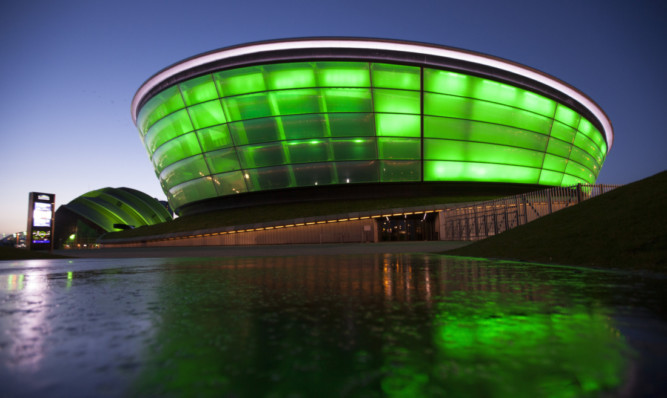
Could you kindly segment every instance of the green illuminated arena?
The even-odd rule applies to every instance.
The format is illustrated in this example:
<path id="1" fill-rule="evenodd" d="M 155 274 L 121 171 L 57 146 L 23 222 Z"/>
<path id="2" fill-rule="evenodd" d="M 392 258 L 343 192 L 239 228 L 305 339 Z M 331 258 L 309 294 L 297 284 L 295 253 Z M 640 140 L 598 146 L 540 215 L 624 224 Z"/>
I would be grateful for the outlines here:
<path id="1" fill-rule="evenodd" d="M 607 116 L 592 100 L 574 88 L 546 74 L 512 62 L 480 54 L 419 43 L 362 39 L 299 39 L 248 44 L 205 53 L 170 66 L 149 79 L 138 91 L 132 103 L 132 114 L 170 204 L 177 212 L 192 211 L 202 204 L 230 200 L 240 203 L 254 195 L 310 195 L 314 190 L 345 185 L 359 190 L 393 184 L 400 188 L 428 184 L 461 182 L 569 186 L 581 183 L 594 183 L 613 140 L 613 130 Z"/>

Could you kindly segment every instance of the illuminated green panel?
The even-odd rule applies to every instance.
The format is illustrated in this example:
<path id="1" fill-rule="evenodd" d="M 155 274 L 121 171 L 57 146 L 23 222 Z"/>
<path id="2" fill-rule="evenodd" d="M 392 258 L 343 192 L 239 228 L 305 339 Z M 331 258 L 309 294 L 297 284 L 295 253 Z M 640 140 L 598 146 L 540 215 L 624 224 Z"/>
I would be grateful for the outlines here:
<path id="1" fill-rule="evenodd" d="M 193 155 L 201 153 L 201 149 L 195 133 L 193 132 L 178 137 L 163 144 L 153 153 L 152 160 L 158 173 L 165 167 L 177 161 Z"/>
<path id="2" fill-rule="evenodd" d="M 553 117 L 556 106 L 555 102 L 538 94 L 506 84 L 487 79 L 450 72 L 425 69 L 425 91 L 468 97 L 494 102 L 531 111 L 546 116 Z"/>
<path id="3" fill-rule="evenodd" d="M 576 112 L 569 108 L 561 104 L 559 104 L 556 110 L 555 119 L 565 124 L 575 128 L 579 125 L 579 116 Z"/>
<path id="4" fill-rule="evenodd" d="M 264 70 L 267 74 L 266 79 L 269 90 L 277 90 L 306 87 L 316 87 L 315 74 L 311 63 L 287 63 L 285 64 L 276 64 L 264 66 Z"/>
<path id="5" fill-rule="evenodd" d="M 249 120 L 242 122 L 229 123 L 229 128 L 236 146 L 242 145 L 269 142 L 277 141 L 281 138 L 277 123 L 275 118 L 262 118 L 260 119 Z"/>
<path id="6" fill-rule="evenodd" d="M 273 167 L 247 170 L 245 171 L 248 176 L 251 183 L 249 187 L 249 191 L 256 191 L 287 188 L 295 186 L 291 182 L 290 173 L 290 166 L 281 166 L 277 167 Z"/>
<path id="7" fill-rule="evenodd" d="M 596 156 L 600 151 L 597 145 L 589 138 L 582 133 L 578 133 L 575 137 L 574 144 L 575 146 L 580 148 L 584 150 L 592 156 Z"/>
<path id="8" fill-rule="evenodd" d="M 542 167 L 543 153 L 514 147 L 472 142 L 443 140 L 424 139 L 424 159 L 433 160 L 443 160 L 498 163 L 535 167 Z"/>
<path id="9" fill-rule="evenodd" d="M 309 113 L 316 113 L 320 112 L 319 105 L 319 98 L 320 94 L 318 89 L 300 89 L 298 90 L 286 90 L 269 93 L 271 100 L 275 101 L 279 109 L 275 109 L 275 116 L 280 115 L 300 114 Z"/>
<path id="10" fill-rule="evenodd" d="M 220 125 L 196 131 L 198 138 L 204 152 L 210 151 L 231 146 L 233 143 L 227 125 Z"/>
<path id="11" fill-rule="evenodd" d="M 595 177 L 591 171 L 585 167 L 573 161 L 569 161 L 566 168 L 566 173 L 573 176 L 580 178 L 587 183 L 594 183 Z"/>
<path id="12" fill-rule="evenodd" d="M 577 162 L 586 167 L 592 171 L 597 171 L 597 166 L 594 159 L 585 151 L 574 146 L 571 151 L 570 157 L 569 159 Z"/>
<path id="13" fill-rule="evenodd" d="M 374 104 L 376 112 L 398 113 L 420 114 L 420 93 L 415 91 L 392 90 L 384 89 L 374 89 L 373 94 Z"/>
<path id="14" fill-rule="evenodd" d="M 159 122 L 152 126 L 144 138 L 146 147 L 151 154 L 155 149 L 163 143 L 169 140 L 185 133 L 193 130 L 193 128 L 186 110 L 180 110 L 159 121 Z"/>
<path id="15" fill-rule="evenodd" d="M 285 138 L 289 140 L 294 139 L 321 138 L 326 136 L 325 125 L 325 115 L 294 115 L 281 118 Z"/>
<path id="16" fill-rule="evenodd" d="M 195 129 L 199 129 L 220 124 L 227 122 L 226 121 L 220 101 L 218 99 L 189 107 L 188 110 Z"/>
<path id="17" fill-rule="evenodd" d="M 374 63 L 371 65 L 372 77 L 372 83 L 374 87 L 393 88 L 411 90 L 420 90 L 420 67 Z"/>
<path id="18" fill-rule="evenodd" d="M 222 99 L 225 108 L 225 112 L 231 121 L 235 121 L 263 117 L 272 116 L 272 111 L 270 106 L 268 93 L 257 93 Z"/>
<path id="19" fill-rule="evenodd" d="M 317 62 L 316 66 L 317 82 L 319 87 L 370 87 L 370 76 L 368 63 L 356 62 Z"/>
<path id="20" fill-rule="evenodd" d="M 542 170 L 540 175 L 539 182 L 540 185 L 560 186 L 561 182 L 563 178 L 563 173 L 547 170 Z"/>
<path id="21" fill-rule="evenodd" d="M 349 114 L 341 113 L 339 114 L 332 114 L 328 116 L 331 133 L 331 137 L 352 137 L 375 136 L 375 124 L 373 114 L 369 113 Z"/>
<path id="22" fill-rule="evenodd" d="M 265 91 L 266 89 L 262 67 L 258 66 L 250 67 L 218 72 L 213 75 L 220 94 L 227 97 L 229 96 L 256 92 Z"/>
<path id="23" fill-rule="evenodd" d="M 390 114 L 377 113 L 376 116 L 377 136 L 384 136 L 415 137 L 420 137 L 421 123 L 421 117 L 418 115 Z"/>
<path id="24" fill-rule="evenodd" d="M 580 120 L 579 127 L 578 125 L 578 130 L 585 135 L 590 138 L 593 135 L 594 127 L 592 123 L 586 119 L 582 117 Z"/>
<path id="25" fill-rule="evenodd" d="M 310 164 L 293 165 L 292 169 L 297 186 L 304 186 L 327 185 L 338 183 L 334 178 L 333 164 L 329 163 L 314 163 Z"/>
<path id="26" fill-rule="evenodd" d="M 601 164 L 602 159 L 606 153 L 606 143 L 604 138 L 598 129 L 591 125 L 590 133 L 586 137 L 591 140 L 595 145 L 595 151 L 590 153 L 595 156 Z"/>
<path id="27" fill-rule="evenodd" d="M 354 139 L 332 139 L 332 143 L 335 160 L 364 160 L 377 159 L 376 139 L 372 138 L 358 138 Z"/>
<path id="28" fill-rule="evenodd" d="M 549 117 L 553 117 L 556 106 L 555 102 L 537 94 L 502 83 L 482 78 L 471 77 L 471 97 L 483 100 L 500 103 L 509 106 L 516 107 L 534 112 Z"/>
<path id="29" fill-rule="evenodd" d="M 440 138 L 467 141 L 483 142 L 501 144 L 514 146 L 542 151 L 546 149 L 547 143 L 549 138 L 544 135 L 528 131 L 521 130 L 513 127 L 461 119 L 457 119 L 426 116 L 424 119 L 424 136 L 430 138 Z"/>
<path id="30" fill-rule="evenodd" d="M 600 164 L 602 164 L 606 156 L 607 150 L 606 142 L 605 144 L 604 142 L 600 148 L 600 152 L 599 152 L 597 157 L 596 158 Z"/>
<path id="31" fill-rule="evenodd" d="M 528 130 L 544 134 L 548 134 L 551 126 L 551 119 L 534 113 L 494 103 L 457 97 L 429 93 L 425 93 L 424 96 L 425 115 L 441 116 L 482 121 L 516 127 L 524 130 Z"/>
<path id="32" fill-rule="evenodd" d="M 177 208 L 187 203 L 217 196 L 214 186 L 212 177 L 208 176 L 183 183 L 173 187 L 169 191 L 173 201 L 172 205 Z"/>
<path id="33" fill-rule="evenodd" d="M 218 98 L 218 94 L 211 74 L 192 79 L 182 83 L 179 85 L 185 101 L 188 106 L 204 102 Z"/>
<path id="34" fill-rule="evenodd" d="M 202 170 L 207 170 L 207 166 L 202 155 L 197 155 L 172 164 L 165 168 L 160 174 L 160 180 L 167 189 L 171 188 L 183 182 L 195 179 L 201 177 Z"/>
<path id="35" fill-rule="evenodd" d="M 565 158 L 568 158 L 571 151 L 572 146 L 567 143 L 554 138 L 550 138 L 549 143 L 547 150 L 548 153 L 555 154 Z"/>
<path id="36" fill-rule="evenodd" d="M 311 139 L 313 140 L 299 141 L 291 141 L 286 144 L 289 152 L 291 163 L 298 163 L 321 162 L 330 160 L 328 155 L 329 151 L 329 139 Z"/>
<path id="37" fill-rule="evenodd" d="M 325 99 L 327 110 L 329 112 L 372 112 L 371 92 L 370 89 L 338 88 L 330 88 L 326 89 L 321 89 L 321 94 Z"/>
<path id="38" fill-rule="evenodd" d="M 585 184 L 588 182 L 587 181 L 581 178 L 576 177 L 568 174 L 563 174 L 563 179 L 561 183 L 561 186 L 573 186 L 579 184 Z"/>
<path id="39" fill-rule="evenodd" d="M 605 153 L 606 153 L 606 142 L 602 134 L 599 130 L 594 127 L 593 132 L 590 137 L 596 144 L 598 146 L 599 150 Z"/>
<path id="40" fill-rule="evenodd" d="M 473 102 L 470 99 L 438 94 L 424 93 L 424 115 L 451 117 L 453 118 L 470 119 Z"/>
<path id="41" fill-rule="evenodd" d="M 471 119 L 476 120 L 483 121 L 517 127 L 526 130 L 534 131 L 544 134 L 549 134 L 552 122 L 549 118 L 530 112 L 498 104 L 481 101 L 473 101 L 472 110 L 472 115 Z"/>
<path id="42" fill-rule="evenodd" d="M 549 117 L 553 117 L 556 109 L 557 103 L 554 101 L 545 97 L 529 91 L 524 90 L 520 90 L 521 94 L 516 105 L 521 108 Z"/>
<path id="43" fill-rule="evenodd" d="M 336 162 L 335 165 L 338 178 L 340 184 L 353 183 L 360 183 L 379 182 L 379 172 L 378 168 L 379 164 L 377 160 L 372 161 L 358 162 Z"/>
<path id="44" fill-rule="evenodd" d="M 380 166 L 380 181 L 385 182 L 398 182 L 421 181 L 421 161 L 396 161 L 382 160 Z"/>
<path id="45" fill-rule="evenodd" d="M 476 181 L 497 182 L 538 184 L 540 170 L 535 168 L 508 165 L 465 162 L 441 161 L 424 161 L 424 181 Z"/>
<path id="46" fill-rule="evenodd" d="M 218 193 L 220 195 L 228 195 L 240 193 L 247 192 L 246 184 L 243 173 L 240 171 L 233 171 L 227 173 L 217 174 L 212 176 Z"/>
<path id="47" fill-rule="evenodd" d="M 470 82 L 472 78 L 471 76 L 453 72 L 424 68 L 424 91 L 461 96 L 470 96 Z"/>
<path id="48" fill-rule="evenodd" d="M 520 99 L 525 91 L 510 85 L 486 79 L 472 77 L 469 79 L 471 92 L 470 97 L 501 103 L 508 105 L 515 106 L 519 106 Z"/>
<path id="49" fill-rule="evenodd" d="M 561 123 L 554 121 L 551 131 L 551 136 L 559 139 L 568 143 L 572 143 L 576 134 L 576 130 Z"/>
<path id="50" fill-rule="evenodd" d="M 147 130 L 156 122 L 167 115 L 177 110 L 185 107 L 181 94 L 177 87 L 171 87 L 159 93 L 145 104 L 142 108 L 138 116 L 138 125 L 141 131 L 145 134 Z"/>
<path id="51" fill-rule="evenodd" d="M 223 173 L 240 169 L 238 157 L 235 149 L 231 148 L 205 153 L 205 159 L 212 174 Z"/>
<path id="52" fill-rule="evenodd" d="M 566 158 L 546 153 L 544 159 L 543 168 L 548 169 L 553 171 L 564 172 L 566 167 L 567 162 L 567 158 Z"/>
<path id="53" fill-rule="evenodd" d="M 242 168 L 247 169 L 286 164 L 282 143 L 271 143 L 273 144 L 252 145 L 237 147 L 237 151 Z"/>
<path id="54" fill-rule="evenodd" d="M 417 160 L 421 158 L 421 143 L 419 139 L 403 138 L 378 138 L 378 143 L 379 159 L 401 159 L 410 160 L 414 159 Z"/>

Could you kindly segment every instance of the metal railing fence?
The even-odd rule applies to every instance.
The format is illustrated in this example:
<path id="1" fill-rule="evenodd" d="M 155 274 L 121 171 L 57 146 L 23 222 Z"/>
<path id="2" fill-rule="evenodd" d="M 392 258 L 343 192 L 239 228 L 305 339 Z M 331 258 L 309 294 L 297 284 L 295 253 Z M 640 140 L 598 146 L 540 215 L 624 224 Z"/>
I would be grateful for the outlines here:
<path id="1" fill-rule="evenodd" d="M 448 208 L 442 211 L 441 215 L 444 219 L 441 240 L 458 240 L 471 241 L 485 239 L 557 211 L 608 192 L 621 185 L 604 185 L 580 184 L 572 187 L 558 187 L 487 201 L 470 204 L 463 206 Z"/>

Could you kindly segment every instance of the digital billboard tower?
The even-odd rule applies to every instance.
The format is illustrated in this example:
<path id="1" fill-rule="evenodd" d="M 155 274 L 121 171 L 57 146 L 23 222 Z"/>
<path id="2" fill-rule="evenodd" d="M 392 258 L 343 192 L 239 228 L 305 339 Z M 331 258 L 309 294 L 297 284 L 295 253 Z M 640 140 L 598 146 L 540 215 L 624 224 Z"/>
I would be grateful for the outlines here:
<path id="1" fill-rule="evenodd" d="M 55 194 L 34 192 L 30 192 L 29 196 L 28 219 L 28 226 L 26 240 L 26 244 L 30 250 L 53 250 L 53 246 L 55 203 Z"/>

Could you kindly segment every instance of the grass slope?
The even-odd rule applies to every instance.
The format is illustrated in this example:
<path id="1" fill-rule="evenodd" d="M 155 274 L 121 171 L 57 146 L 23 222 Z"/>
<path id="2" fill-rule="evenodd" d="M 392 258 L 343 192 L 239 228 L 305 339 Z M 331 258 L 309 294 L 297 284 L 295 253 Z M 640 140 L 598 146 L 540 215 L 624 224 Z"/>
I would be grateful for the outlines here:
<path id="1" fill-rule="evenodd" d="M 656 175 L 616 189 L 608 193 L 534 221 L 501 234 L 459 249 L 445 252 L 452 255 L 512 259 L 533 262 L 647 270 L 665 272 L 667 268 L 667 170 Z"/>

